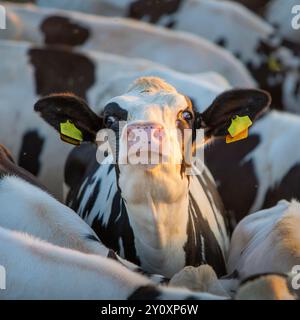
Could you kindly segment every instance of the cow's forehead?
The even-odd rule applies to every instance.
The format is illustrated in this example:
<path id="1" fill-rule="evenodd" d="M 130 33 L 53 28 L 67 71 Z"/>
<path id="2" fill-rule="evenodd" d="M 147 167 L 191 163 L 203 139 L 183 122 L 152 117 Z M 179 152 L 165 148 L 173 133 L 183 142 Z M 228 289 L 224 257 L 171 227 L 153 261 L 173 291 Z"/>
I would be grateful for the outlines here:
<path id="1" fill-rule="evenodd" d="M 161 110 L 162 112 L 166 109 L 173 111 L 174 109 L 174 114 L 176 115 L 178 111 L 187 108 L 189 105 L 187 100 L 185 96 L 179 93 L 175 92 L 169 92 L 161 90 L 162 91 L 148 92 L 131 92 L 112 98 L 108 103 L 118 103 L 119 107 L 127 111 L 132 114 L 140 114 L 150 109 L 157 110 Z"/>

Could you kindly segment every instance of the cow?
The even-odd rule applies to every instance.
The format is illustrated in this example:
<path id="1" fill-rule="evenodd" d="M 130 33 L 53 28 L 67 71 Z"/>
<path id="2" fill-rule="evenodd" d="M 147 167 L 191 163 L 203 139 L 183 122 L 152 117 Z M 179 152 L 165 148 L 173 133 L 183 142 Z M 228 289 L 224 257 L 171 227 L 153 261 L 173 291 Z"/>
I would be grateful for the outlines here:
<path id="1" fill-rule="evenodd" d="M 70 122 L 82 133 L 81 141 L 95 142 L 97 132 L 104 128 L 120 133 L 120 138 L 117 134 L 116 156 L 110 155 L 105 159 L 106 165 L 99 164 L 95 155 L 87 160 L 87 152 L 75 156 L 67 162 L 66 175 L 72 178 L 67 202 L 96 232 L 105 245 L 111 248 L 123 257 L 142 266 L 148 272 L 159 270 L 162 275 L 169 277 L 186 265 L 198 265 L 208 262 L 220 276 L 226 273 L 224 259 L 226 255 L 229 236 L 227 224 L 227 218 L 212 177 L 204 165 L 201 175 L 199 170 L 186 161 L 191 150 L 181 145 L 178 135 L 174 131 L 187 129 L 194 130 L 204 128 L 205 140 L 226 135 L 232 118 L 237 115 L 248 117 L 253 121 L 270 105 L 270 96 L 266 92 L 256 89 L 229 90 L 219 95 L 205 111 L 201 113 L 193 110 L 191 101 L 173 87 L 157 77 L 144 77 L 135 81 L 127 93 L 111 99 L 104 108 L 102 116 L 95 115 L 84 101 L 71 94 L 54 94 L 40 99 L 35 105 L 35 109 L 43 119 L 62 134 L 60 125 Z M 146 131 L 148 141 L 153 129 L 156 137 L 155 143 L 159 148 L 161 140 L 174 142 L 174 152 L 166 154 L 158 152 L 150 152 L 166 159 L 165 163 L 144 164 L 137 165 L 125 163 L 127 136 L 130 132 L 129 148 L 135 145 L 131 139 L 136 129 Z M 78 168 L 82 162 L 90 164 L 79 183 Z M 123 129 L 119 131 L 119 125 L 123 121 L 128 121 Z M 196 175 L 188 175 L 188 169 L 195 170 Z"/>
<path id="2" fill-rule="evenodd" d="M 141 58 L 150 60 L 164 65 L 175 70 L 187 73 L 195 73 L 213 71 L 218 73 L 225 77 L 232 85 L 248 87 L 255 86 L 255 82 L 245 67 L 235 57 L 225 50 L 205 40 L 190 34 L 169 31 L 136 21 L 125 19 L 113 19 L 105 17 L 92 17 L 88 15 L 41 8 L 5 4 L 9 23 L 15 26 L 1 32 L 2 37 L 13 40 L 26 40 L 38 45 L 57 45 L 105 52 L 125 56 L 131 58 Z M 152 48 L 159 48 L 159 50 L 152 50 Z"/>
<path id="3" fill-rule="evenodd" d="M 58 199 L 62 199 L 63 169 L 68 153 L 71 149 L 68 144 L 56 144 L 56 136 L 48 126 L 39 120 L 38 116 L 32 112 L 32 106 L 38 98 L 52 92 L 70 91 L 85 99 L 99 111 L 103 108 L 103 102 L 100 98 L 104 93 L 106 86 L 116 77 L 138 71 L 142 72 L 151 69 L 153 73 L 160 72 L 169 80 L 178 79 L 188 87 L 188 82 L 194 88 L 190 95 L 201 105 L 208 99 L 213 99 L 222 89 L 205 81 L 202 76 L 186 76 L 145 60 L 132 59 L 84 50 L 84 52 L 79 50 L 45 46 L 37 47 L 25 42 L 15 42 L 0 40 L 0 47 L 1 62 L 0 67 L 0 97 L 1 119 L 0 134 L 3 144 L 9 148 L 20 166 L 37 176 L 40 180 Z M 112 97 L 106 89 L 106 96 Z"/>
<path id="4" fill-rule="evenodd" d="M 97 300 L 101 299 L 124 300 L 205 300 L 226 299 L 222 297 L 206 293 L 197 293 L 185 289 L 171 288 L 156 285 L 148 279 L 129 270 L 113 260 L 92 254 L 88 254 L 54 245 L 24 233 L 13 231 L 0 227 L 0 256 L 1 272 L 7 270 L 6 277 L 0 277 L 5 279 L 5 290 L 0 290 L 0 296 L 1 300 L 22 299 L 39 300 L 43 299 L 58 300 L 72 299 L 77 300 Z"/>
<path id="5" fill-rule="evenodd" d="M 183 1 L 173 0 L 157 1 L 138 0 L 116 1 L 108 7 L 108 0 L 101 0 L 96 9 L 96 1 L 90 1 L 84 5 L 87 12 L 89 6 L 93 9 L 92 13 L 111 16 L 124 16 L 147 21 L 165 26 L 172 26 L 172 29 L 191 33 L 204 38 L 225 48 L 242 61 L 257 82 L 257 86 L 268 91 L 272 94 L 274 108 L 300 114 L 299 104 L 300 98 L 300 62 L 299 55 L 300 49 L 299 45 L 281 36 L 278 30 L 240 4 L 228 1 L 210 0 L 189 0 Z M 39 5 L 51 7 L 69 8 L 71 0 L 59 1 L 55 0 L 49 1 L 39 0 Z M 79 2 L 75 2 L 72 8 L 80 10 L 81 6 Z M 290 16 L 286 21 L 291 22 L 293 17 L 290 10 Z M 289 7 L 290 1 L 282 6 Z M 269 12 L 275 12 L 278 17 L 278 9 Z M 279 8 L 275 1 L 274 8 Z M 174 9 L 169 12 L 170 6 Z M 279 0 L 278 3 L 283 3 Z"/>
<path id="6" fill-rule="evenodd" d="M 281 199 L 292 200 L 293 198 L 300 199 L 299 181 L 300 175 L 300 155 L 299 150 L 300 120 L 300 116 L 273 110 L 264 115 L 254 124 L 247 140 L 229 144 L 227 144 L 220 140 L 208 146 L 205 150 L 205 161 L 215 179 L 222 199 L 227 210 L 235 217 L 237 222 L 250 213 L 276 205 Z M 222 159 L 217 158 L 219 154 L 222 154 Z"/>
<path id="7" fill-rule="evenodd" d="M 105 247 L 95 233 L 75 212 L 65 205 L 56 200 L 39 181 L 36 177 L 22 168 L 16 165 L 10 152 L 7 148 L 0 144 L 0 199 L 3 210 L 0 216 L 0 226 L 4 228 L 29 234 L 40 239 L 58 246 L 76 250 L 84 253 L 97 255 L 110 258 L 118 262 L 134 272 L 143 274 L 150 278 L 154 282 L 158 283 L 167 282 L 167 279 L 159 275 L 152 275 L 145 272 L 139 267 L 121 258 L 112 250 Z"/>
<path id="8" fill-rule="evenodd" d="M 227 265 L 229 273 L 235 272 L 241 280 L 256 274 L 269 273 L 287 273 L 292 272 L 294 267 L 300 264 L 300 239 L 299 235 L 300 219 L 300 204 L 296 201 L 289 202 L 281 199 L 275 207 L 256 212 L 245 217 L 236 227 L 232 235 Z"/>

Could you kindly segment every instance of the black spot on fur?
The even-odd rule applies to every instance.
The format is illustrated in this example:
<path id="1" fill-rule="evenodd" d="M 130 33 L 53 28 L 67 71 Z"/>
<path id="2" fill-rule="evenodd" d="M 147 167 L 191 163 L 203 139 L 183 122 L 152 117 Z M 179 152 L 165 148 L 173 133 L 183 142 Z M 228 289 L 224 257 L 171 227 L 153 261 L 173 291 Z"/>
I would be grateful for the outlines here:
<path id="1" fill-rule="evenodd" d="M 56 92 L 71 92 L 86 100 L 87 92 L 95 82 L 95 65 L 88 57 L 70 50 L 63 50 L 56 48 L 33 48 L 35 49 L 30 49 L 28 53 L 32 64 L 34 68 L 34 77 L 36 89 L 36 94 L 43 96 Z"/>
<path id="2" fill-rule="evenodd" d="M 61 16 L 49 16 L 42 22 L 41 26 L 41 30 L 44 35 L 44 42 L 48 45 L 65 45 L 72 46 L 81 45 L 86 42 L 89 37 L 89 29 L 83 26 L 73 22 L 68 18 Z"/>
<path id="3" fill-rule="evenodd" d="M 120 247 L 119 242 L 121 239 L 124 249 L 124 258 L 138 265 L 141 264 L 137 256 L 134 241 L 134 237 L 132 229 L 129 223 L 127 212 L 124 202 L 121 197 L 119 189 L 114 195 L 112 207 L 107 224 L 103 222 L 102 217 L 96 216 L 96 218 L 92 221 L 91 226 L 104 245 L 116 252 L 120 255 Z M 90 213 L 94 206 L 102 188 L 112 187 L 104 183 L 100 180 L 95 183 L 95 174 L 100 165 L 96 162 L 96 157 L 91 154 L 87 162 L 90 164 L 80 182 L 78 185 L 72 187 L 67 198 L 67 203 L 74 211 L 78 212 L 79 207 L 86 192 L 90 192 L 89 198 L 80 216 L 85 220 L 87 220 Z M 83 182 L 87 177 L 87 181 L 81 193 L 79 195 L 79 190 Z M 89 185 L 96 183 L 94 189 L 89 191 Z"/>
<path id="4" fill-rule="evenodd" d="M 94 157 L 96 157 L 97 145 L 89 143 L 84 143 L 79 146 L 74 148 L 70 153 L 67 159 L 65 166 L 64 176 L 65 182 L 69 187 L 76 187 L 82 180 L 90 164 L 90 160 Z"/>
<path id="5" fill-rule="evenodd" d="M 219 38 L 219 39 L 215 41 L 216 44 L 220 46 L 225 48 L 228 44 L 228 43 L 227 39 L 226 39 L 222 37 L 223 38 Z"/>
<path id="6" fill-rule="evenodd" d="M 198 266 L 205 264 L 209 264 L 215 271 L 218 276 L 223 276 L 226 272 L 225 263 L 223 255 L 220 247 L 219 246 L 218 242 L 209 226 L 207 221 L 203 218 L 199 207 L 191 193 L 189 195 L 190 202 L 189 209 L 189 218 L 187 228 L 188 239 L 184 247 L 186 257 L 186 261 L 185 265 Z M 192 227 L 194 223 L 195 228 Z M 195 214 L 191 213 L 195 211 Z M 204 253 L 204 256 L 201 254 Z"/>
<path id="7" fill-rule="evenodd" d="M 123 245 L 124 251 L 124 258 L 138 265 L 141 263 L 137 256 L 134 241 L 134 235 L 131 227 L 129 223 L 127 212 L 125 207 L 124 202 L 120 195 L 119 191 L 117 191 L 114 197 L 113 201 L 112 208 L 108 223 L 106 224 L 103 223 L 102 218 L 96 217 L 91 225 L 93 229 L 100 238 L 105 245 L 120 254 L 119 240 L 121 240 Z M 91 205 L 95 202 L 91 201 Z"/>
<path id="8" fill-rule="evenodd" d="M 119 120 L 126 121 L 128 116 L 128 111 L 122 108 L 121 108 L 119 104 L 115 102 L 111 102 L 105 106 L 103 113 L 104 115 L 104 119 L 108 116 L 114 116 Z"/>
<path id="9" fill-rule="evenodd" d="M 154 24 L 158 22 L 163 16 L 168 16 L 173 14 L 177 12 L 181 6 L 182 0 L 156 0 L 152 1 L 146 0 L 138 0 L 131 3 L 129 8 L 128 17 L 140 20 L 147 17 L 147 21 Z M 171 28 L 173 28 L 176 23 L 175 19 L 171 19 L 165 26 Z"/>
<path id="10" fill-rule="evenodd" d="M 128 298 L 128 300 L 156 300 L 160 297 L 161 293 L 155 286 L 147 285 L 148 286 L 144 286 L 140 287 L 133 292 Z"/>
<path id="11" fill-rule="evenodd" d="M 119 262 L 118 256 L 116 254 L 113 250 L 109 249 L 109 251 L 107 257 L 111 259 Z"/>
<path id="12" fill-rule="evenodd" d="M 33 185 L 38 187 L 43 190 L 47 191 L 47 189 L 39 182 L 35 176 L 34 176 L 29 172 L 15 164 L 15 163 L 11 154 L 7 148 L 0 144 L 0 179 L 1 179 L 7 176 L 16 176 L 32 184 Z"/>
<path id="13" fill-rule="evenodd" d="M 19 153 L 18 164 L 23 168 L 35 175 L 39 174 L 41 165 L 40 160 L 40 156 L 42 152 L 44 143 L 44 138 L 40 136 L 36 130 L 32 130 L 25 133 L 23 137 L 22 142 L 21 148 Z"/>
<path id="14" fill-rule="evenodd" d="M 284 199 L 289 201 L 295 198 L 300 200 L 300 190 L 299 186 L 300 176 L 300 164 L 295 164 L 289 171 L 282 179 L 274 188 L 268 190 L 266 194 L 264 203 L 262 208 L 268 208 L 276 205 L 279 200 Z"/>
<path id="15" fill-rule="evenodd" d="M 223 139 L 217 140 L 213 144 L 208 146 L 205 150 L 205 162 L 217 183 L 218 190 L 224 203 L 225 209 L 233 215 L 237 222 L 247 215 L 255 199 L 257 193 L 258 181 L 255 173 L 254 166 L 252 161 L 243 161 L 246 155 L 256 148 L 260 141 L 259 135 L 250 135 L 247 139 L 228 144 Z"/>

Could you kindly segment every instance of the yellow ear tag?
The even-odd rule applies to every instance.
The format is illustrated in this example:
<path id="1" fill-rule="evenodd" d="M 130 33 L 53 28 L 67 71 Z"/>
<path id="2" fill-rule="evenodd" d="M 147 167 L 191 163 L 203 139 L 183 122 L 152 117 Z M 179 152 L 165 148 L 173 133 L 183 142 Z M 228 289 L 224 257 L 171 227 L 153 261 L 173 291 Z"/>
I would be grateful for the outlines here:
<path id="1" fill-rule="evenodd" d="M 244 116 L 240 117 L 241 116 L 236 116 L 232 121 L 230 126 L 228 129 L 229 135 L 226 136 L 226 143 L 229 143 L 244 139 L 248 137 L 248 128 L 252 125 L 252 121 L 251 120 L 248 116 Z"/>
<path id="2" fill-rule="evenodd" d="M 81 131 L 69 120 L 65 121 L 67 122 L 61 123 L 60 124 L 60 136 L 62 140 L 68 143 L 76 145 L 79 145 L 82 140 L 83 142 L 83 136 Z"/>
<path id="3" fill-rule="evenodd" d="M 244 139 L 246 139 L 248 136 L 248 129 L 246 129 L 234 137 L 232 137 L 229 135 L 226 136 L 226 143 L 230 143 Z"/>
<path id="4" fill-rule="evenodd" d="M 275 58 L 271 56 L 270 56 L 267 61 L 269 69 L 274 72 L 278 72 L 281 71 L 281 66 L 278 60 Z"/>

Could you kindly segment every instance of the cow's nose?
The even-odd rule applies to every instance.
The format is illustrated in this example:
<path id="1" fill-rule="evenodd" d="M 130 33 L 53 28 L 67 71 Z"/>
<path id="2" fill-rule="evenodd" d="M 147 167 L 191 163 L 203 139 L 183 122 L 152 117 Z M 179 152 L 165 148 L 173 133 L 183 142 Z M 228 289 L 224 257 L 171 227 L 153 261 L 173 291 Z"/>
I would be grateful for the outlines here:
<path id="1" fill-rule="evenodd" d="M 162 125 L 155 123 L 136 123 L 128 125 L 127 130 L 127 134 L 128 142 L 129 146 L 134 144 L 138 142 L 140 142 L 140 143 L 144 141 L 148 143 L 149 144 L 155 144 L 153 143 L 159 144 L 165 136 L 165 131 Z"/>

